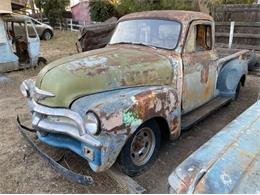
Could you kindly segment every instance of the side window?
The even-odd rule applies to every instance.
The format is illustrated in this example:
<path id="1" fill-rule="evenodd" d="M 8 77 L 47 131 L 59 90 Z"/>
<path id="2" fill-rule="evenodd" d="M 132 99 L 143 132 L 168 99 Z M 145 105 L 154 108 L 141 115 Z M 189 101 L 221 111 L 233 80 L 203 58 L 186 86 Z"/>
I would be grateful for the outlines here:
<path id="1" fill-rule="evenodd" d="M 1 19 L 0 21 L 0 33 L 1 31 L 0 36 L 0 43 L 6 43 L 7 40 L 5 39 L 7 39 L 6 36 L 4 23 Z"/>
<path id="2" fill-rule="evenodd" d="M 212 48 L 212 29 L 211 25 L 201 24 L 197 24 L 199 25 L 194 25 L 190 31 L 187 41 L 186 40 L 185 51 L 186 53 L 190 53 L 194 52 L 211 50 Z"/>
<path id="3" fill-rule="evenodd" d="M 36 38 L 37 36 L 36 32 L 35 31 L 34 27 L 30 21 L 27 21 L 27 26 L 29 37 L 30 38 Z"/>
<path id="4" fill-rule="evenodd" d="M 14 28 L 14 32 L 12 32 L 10 31 L 11 34 L 14 34 L 14 36 L 22 36 L 24 39 L 26 36 L 25 23 L 21 22 L 12 22 L 11 27 L 13 24 Z"/>
<path id="5" fill-rule="evenodd" d="M 197 30 L 196 43 L 196 51 L 202 51 L 211 50 L 212 46 L 212 39 L 211 26 L 209 25 L 196 25 Z"/>

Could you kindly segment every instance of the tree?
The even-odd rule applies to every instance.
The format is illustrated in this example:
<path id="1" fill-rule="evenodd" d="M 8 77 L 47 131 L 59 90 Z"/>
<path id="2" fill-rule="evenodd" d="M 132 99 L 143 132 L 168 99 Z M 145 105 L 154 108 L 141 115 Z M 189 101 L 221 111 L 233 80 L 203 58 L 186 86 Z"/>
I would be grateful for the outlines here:
<path id="1" fill-rule="evenodd" d="M 32 12 L 32 14 L 36 14 L 35 13 L 34 0 L 29 0 L 29 2 Z"/>
<path id="2" fill-rule="evenodd" d="M 69 5 L 70 1 L 71 0 L 35 0 L 35 3 L 38 8 L 44 12 L 47 17 L 49 21 L 52 26 L 56 26 L 55 25 L 58 19 L 61 23 L 63 20 L 63 13 L 65 12 L 65 8 Z"/>
<path id="3" fill-rule="evenodd" d="M 103 21 L 107 19 L 112 16 L 120 17 L 126 14 L 134 12 L 152 10 L 187 10 L 200 11 L 205 12 L 209 14 L 213 12 L 215 7 L 224 4 L 246 4 L 255 2 L 255 0 L 91 0 L 90 3 L 91 18 L 95 21 Z"/>
<path id="4" fill-rule="evenodd" d="M 114 5 L 116 2 L 115 0 L 111 1 L 105 0 L 96 0 L 94 1 L 90 1 L 90 11 L 91 19 L 94 21 L 100 21 L 102 22 L 111 17 L 115 15 L 116 15 Z"/>
<path id="5" fill-rule="evenodd" d="M 120 16 L 133 12 L 141 11 L 154 10 L 167 10 L 171 9 L 180 10 L 192 10 L 192 1 L 194 0 L 121 0 L 116 7 L 116 9 L 119 15 Z"/>

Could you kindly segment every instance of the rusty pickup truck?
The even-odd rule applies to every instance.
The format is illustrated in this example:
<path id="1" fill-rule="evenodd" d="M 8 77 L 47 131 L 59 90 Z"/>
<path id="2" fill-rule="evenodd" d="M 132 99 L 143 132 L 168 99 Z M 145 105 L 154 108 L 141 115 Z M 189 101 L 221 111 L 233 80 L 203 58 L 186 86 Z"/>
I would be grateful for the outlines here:
<path id="1" fill-rule="evenodd" d="M 28 98 L 29 106 L 32 113 L 32 129 L 18 122 L 21 131 L 35 148 L 42 153 L 38 147 L 25 135 L 26 130 L 35 131 L 40 141 L 54 147 L 69 149 L 87 160 L 89 165 L 93 171 L 98 172 L 107 170 L 117 161 L 123 172 L 130 176 L 138 175 L 150 167 L 156 158 L 163 138 L 176 139 L 180 135 L 181 131 L 187 129 L 213 111 L 235 99 L 239 93 L 240 86 L 245 84 L 250 52 L 245 50 L 234 53 L 227 52 L 219 54 L 214 46 L 215 40 L 215 27 L 212 17 L 203 13 L 187 11 L 151 11 L 129 14 L 120 19 L 109 43 L 105 48 L 90 51 L 63 58 L 53 62 L 43 68 L 35 80 L 31 79 L 24 81 L 21 86 L 21 93 Z M 71 172 L 67 172 L 44 153 L 44 157 L 67 176 L 71 177 Z"/>

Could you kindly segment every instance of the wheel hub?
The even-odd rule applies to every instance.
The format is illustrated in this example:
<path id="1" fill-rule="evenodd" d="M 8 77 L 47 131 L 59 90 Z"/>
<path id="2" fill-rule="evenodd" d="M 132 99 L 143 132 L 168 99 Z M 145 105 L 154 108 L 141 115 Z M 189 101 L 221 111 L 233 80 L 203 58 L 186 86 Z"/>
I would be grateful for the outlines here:
<path id="1" fill-rule="evenodd" d="M 151 157 L 154 151 L 155 147 L 155 136 L 153 132 L 150 128 L 142 128 L 135 136 L 131 145 L 130 155 L 133 162 L 135 164 L 138 166 L 139 166 L 143 165 L 147 163 Z"/>

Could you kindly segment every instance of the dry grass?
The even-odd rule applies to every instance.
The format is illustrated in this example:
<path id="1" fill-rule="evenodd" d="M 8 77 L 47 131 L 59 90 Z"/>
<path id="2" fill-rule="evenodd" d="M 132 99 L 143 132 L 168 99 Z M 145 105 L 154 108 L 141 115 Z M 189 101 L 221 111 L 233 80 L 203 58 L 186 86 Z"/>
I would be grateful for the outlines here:
<path id="1" fill-rule="evenodd" d="M 71 55 L 77 53 L 76 46 L 75 44 L 77 40 L 78 34 L 77 32 L 61 31 L 57 30 L 54 32 L 54 36 L 51 40 L 47 41 L 41 41 L 41 56 L 46 58 L 49 62 L 65 56 Z"/>

